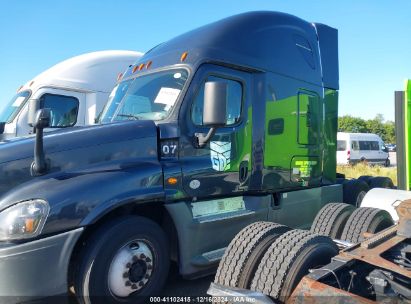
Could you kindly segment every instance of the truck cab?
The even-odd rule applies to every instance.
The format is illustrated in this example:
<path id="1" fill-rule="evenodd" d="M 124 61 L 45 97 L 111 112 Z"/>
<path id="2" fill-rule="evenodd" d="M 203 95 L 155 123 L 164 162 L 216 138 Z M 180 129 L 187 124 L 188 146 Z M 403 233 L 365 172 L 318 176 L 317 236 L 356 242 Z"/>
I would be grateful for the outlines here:
<path id="1" fill-rule="evenodd" d="M 0 256 L 16 256 L 20 252 L 31 252 L 25 260 L 0 259 L 0 267 L 8 279 L 0 287 L 0 295 L 24 295 L 32 297 L 66 293 L 71 283 L 80 302 L 99 303 L 103 300 L 125 303 L 144 303 L 148 296 L 158 295 L 167 277 L 170 261 L 177 262 L 181 276 L 193 278 L 213 273 L 228 244 L 235 234 L 250 223 L 262 220 L 279 222 L 293 227 L 308 228 L 323 204 L 341 200 L 342 186 L 336 184 L 336 141 L 338 94 L 338 57 L 337 30 L 322 24 L 311 23 L 287 14 L 275 12 L 251 12 L 227 18 L 183 34 L 153 48 L 126 70 L 114 89 L 101 115 L 99 125 L 62 130 L 41 136 L 41 131 L 53 121 L 50 112 L 43 108 L 32 121 L 37 131 L 36 138 L 21 139 L 0 148 L 0 171 L 7 173 L 0 178 Z M 39 278 L 39 269 L 46 259 L 48 265 L 57 265 Z M 23 282 L 19 276 L 10 276 L 19 268 L 26 274 Z M 35 284 L 40 279 L 54 285 Z"/>
<path id="2" fill-rule="evenodd" d="M 18 89 L 17 93 L 3 109 L 0 113 L 0 138 L 4 140 L 16 137 L 26 136 L 33 133 L 33 129 L 28 123 L 29 107 L 30 103 L 35 111 L 44 107 L 52 110 L 52 116 L 49 131 L 55 128 L 82 126 L 94 124 L 95 119 L 102 109 L 117 79 L 118 74 L 140 57 L 142 53 L 131 51 L 99 51 L 85 54 L 71 58 L 61 62 L 40 74 Z"/>

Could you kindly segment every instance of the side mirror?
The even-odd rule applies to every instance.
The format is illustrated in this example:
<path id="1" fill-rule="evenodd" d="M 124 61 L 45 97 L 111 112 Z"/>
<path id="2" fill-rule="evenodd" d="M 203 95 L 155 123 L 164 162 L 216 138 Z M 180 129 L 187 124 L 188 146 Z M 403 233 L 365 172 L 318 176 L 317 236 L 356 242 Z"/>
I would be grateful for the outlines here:
<path id="1" fill-rule="evenodd" d="M 220 81 L 211 81 L 205 83 L 204 94 L 203 119 L 203 125 L 211 127 L 223 127 L 226 123 L 226 111 L 227 89 L 227 83 Z"/>
<path id="2" fill-rule="evenodd" d="M 51 110 L 49 109 L 41 109 L 39 110 L 38 110 L 35 116 L 35 121 L 34 119 L 33 127 L 37 129 L 42 129 L 47 128 L 50 126 L 51 116 Z"/>
<path id="3" fill-rule="evenodd" d="M 226 125 L 226 114 L 227 92 L 227 83 L 220 81 L 210 81 L 205 83 L 204 94 L 203 117 L 203 125 L 211 128 L 207 134 L 196 134 L 197 141 L 197 145 L 201 148 L 205 146 L 215 133 L 218 127 L 222 127 Z"/>
<path id="4" fill-rule="evenodd" d="M 34 125 L 36 121 L 36 116 L 40 108 L 40 103 L 38 99 L 29 99 L 28 106 L 28 123 L 30 127 L 34 127 Z"/>

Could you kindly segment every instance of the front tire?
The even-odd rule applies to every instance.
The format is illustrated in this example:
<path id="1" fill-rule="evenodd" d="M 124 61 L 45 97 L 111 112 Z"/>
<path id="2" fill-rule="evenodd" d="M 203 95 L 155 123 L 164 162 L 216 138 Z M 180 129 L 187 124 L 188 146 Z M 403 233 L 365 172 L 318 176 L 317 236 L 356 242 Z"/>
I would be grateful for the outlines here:
<path id="1" fill-rule="evenodd" d="M 389 158 L 387 158 L 384 164 L 385 167 L 390 167 L 390 163 L 391 165 Z"/>
<path id="2" fill-rule="evenodd" d="M 148 296 L 159 294 L 165 283 L 169 268 L 169 246 L 165 235 L 160 226 L 148 219 L 137 216 L 127 216 L 110 221 L 96 231 L 88 238 L 80 256 L 80 265 L 75 274 L 75 292 L 79 303 L 89 304 L 100 303 L 145 303 Z"/>

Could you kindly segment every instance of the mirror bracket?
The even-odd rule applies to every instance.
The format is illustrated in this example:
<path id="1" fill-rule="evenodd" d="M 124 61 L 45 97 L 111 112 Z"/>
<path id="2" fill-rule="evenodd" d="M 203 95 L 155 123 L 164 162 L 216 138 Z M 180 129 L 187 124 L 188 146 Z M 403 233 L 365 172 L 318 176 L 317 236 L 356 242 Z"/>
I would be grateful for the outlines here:
<path id="1" fill-rule="evenodd" d="M 226 120 L 227 88 L 227 83 L 222 81 L 207 81 L 204 85 L 204 93 L 203 116 L 203 126 L 210 128 L 207 134 L 201 133 L 197 133 L 194 135 L 195 145 L 198 148 L 203 148 L 209 142 L 216 132 L 219 127 L 224 127 L 226 124 Z"/>
<path id="2" fill-rule="evenodd" d="M 196 145 L 199 148 L 204 148 L 206 145 L 214 135 L 216 133 L 217 129 L 216 127 L 211 127 L 207 134 L 201 133 L 195 133 Z"/>

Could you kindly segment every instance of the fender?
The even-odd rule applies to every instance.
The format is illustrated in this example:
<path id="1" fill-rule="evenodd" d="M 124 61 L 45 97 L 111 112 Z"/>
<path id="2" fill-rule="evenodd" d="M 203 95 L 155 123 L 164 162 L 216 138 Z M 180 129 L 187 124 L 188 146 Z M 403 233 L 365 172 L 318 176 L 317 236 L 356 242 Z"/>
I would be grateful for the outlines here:
<path id="1" fill-rule="evenodd" d="M 163 176 L 161 167 L 158 160 L 151 158 L 130 163 L 116 162 L 83 170 L 62 173 L 22 184 L 3 196 L 0 201 L 0 211 L 16 203 L 32 199 L 43 199 L 50 204 L 50 212 L 43 230 L 42 234 L 50 234 L 90 225 L 115 208 L 132 202 L 143 203 L 150 201 L 164 201 Z"/>

